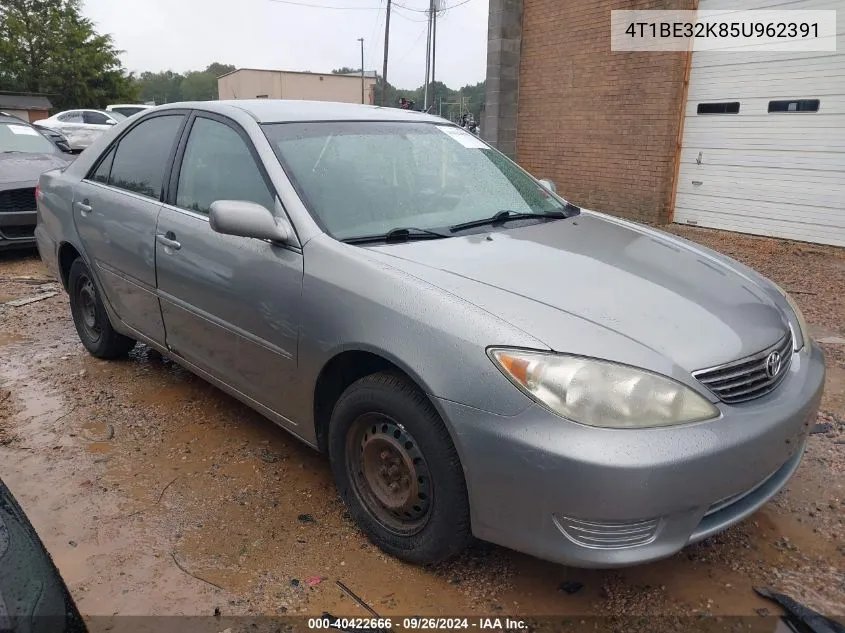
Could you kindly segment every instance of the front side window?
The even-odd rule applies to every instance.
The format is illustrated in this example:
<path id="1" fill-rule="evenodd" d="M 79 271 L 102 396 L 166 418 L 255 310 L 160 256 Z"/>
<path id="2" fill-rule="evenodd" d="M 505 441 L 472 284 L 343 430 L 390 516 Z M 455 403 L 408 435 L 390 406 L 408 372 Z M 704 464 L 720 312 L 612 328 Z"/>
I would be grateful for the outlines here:
<path id="1" fill-rule="evenodd" d="M 142 122 L 131 130 L 120 140 L 112 165 L 109 184 L 113 186 L 157 199 L 160 197 L 166 164 L 172 151 L 178 131 L 184 119 L 184 115 L 169 115 L 155 117 Z"/>
<path id="2" fill-rule="evenodd" d="M 267 185 L 245 141 L 232 127 L 214 120 L 198 117 L 193 124 L 186 147 L 179 178 L 176 202 L 177 206 L 208 215 L 211 204 L 218 200 L 237 200 L 259 203 L 269 210 L 274 208 L 274 197 Z"/>
<path id="3" fill-rule="evenodd" d="M 547 191 L 518 166 L 468 132 L 454 126 L 420 122 L 307 122 L 264 125 L 264 130 L 278 157 L 312 212 L 332 236 L 341 240 L 385 233 L 397 228 L 439 229 L 492 217 L 503 210 L 518 214 L 560 214 L 566 210 L 566 204 Z"/>
<path id="4" fill-rule="evenodd" d="M 34 128 L 24 123 L 19 124 L 15 123 L 5 123 L 0 123 L 0 154 L 5 152 L 38 153 L 57 153 L 56 147 Z"/>

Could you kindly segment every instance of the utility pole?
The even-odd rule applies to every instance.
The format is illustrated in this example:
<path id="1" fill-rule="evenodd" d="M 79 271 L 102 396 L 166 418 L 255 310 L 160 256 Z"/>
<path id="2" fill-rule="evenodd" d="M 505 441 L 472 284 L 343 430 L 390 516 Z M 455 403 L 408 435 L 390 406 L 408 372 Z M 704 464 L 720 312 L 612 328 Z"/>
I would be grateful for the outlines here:
<path id="1" fill-rule="evenodd" d="M 438 0 L 431 0 L 431 4 L 433 13 L 432 18 L 432 29 L 431 72 L 431 96 L 432 104 L 436 103 L 435 88 L 436 43 L 437 17 L 440 1 Z"/>
<path id="2" fill-rule="evenodd" d="M 386 0 L 386 17 L 385 26 L 384 47 L 383 70 L 381 102 L 382 107 L 386 107 L 387 93 L 388 58 L 389 46 L 389 33 L 391 9 L 391 0 Z"/>
<path id="3" fill-rule="evenodd" d="M 362 104 L 365 104 L 365 82 L 364 59 L 364 38 L 358 38 L 358 40 L 361 44 L 361 94 Z"/>
<path id="4" fill-rule="evenodd" d="M 430 77 L 431 55 L 432 31 L 432 20 L 434 4 L 434 0 L 430 0 L 430 6 L 428 12 L 427 48 L 426 49 L 426 64 L 424 90 L 424 98 L 423 111 L 427 111 L 428 107 L 428 103 L 429 81 Z"/>

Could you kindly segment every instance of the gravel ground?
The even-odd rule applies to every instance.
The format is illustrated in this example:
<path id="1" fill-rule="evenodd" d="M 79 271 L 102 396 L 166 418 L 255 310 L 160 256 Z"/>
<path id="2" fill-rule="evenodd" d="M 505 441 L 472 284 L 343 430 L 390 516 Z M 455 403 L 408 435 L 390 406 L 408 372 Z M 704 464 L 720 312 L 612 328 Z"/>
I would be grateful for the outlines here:
<path id="1" fill-rule="evenodd" d="M 628 630 L 633 630 L 630 616 L 642 616 L 647 630 L 657 630 L 655 617 L 672 619 L 706 614 L 755 616 L 761 608 L 777 614 L 777 608 L 756 596 L 751 587 L 768 584 L 827 614 L 845 615 L 845 346 L 835 340 L 845 336 L 845 250 L 673 225 L 665 229 L 716 249 L 758 269 L 794 294 L 817 338 L 825 341 L 829 377 L 815 435 L 811 435 L 803 464 L 785 490 L 750 519 L 665 561 L 617 571 L 581 570 L 554 565 L 490 545 L 477 544 L 456 561 L 430 568 L 408 566 L 382 554 L 356 530 L 334 492 L 327 461 L 246 407 L 142 345 L 124 362 L 103 362 L 88 356 L 77 339 L 64 293 L 21 307 L 0 307 L 0 474 L 18 497 L 51 552 L 84 614 L 224 614 L 363 614 L 333 583 L 340 579 L 382 614 L 570 616 L 577 625 L 592 615 L 624 617 Z M 0 302 L 50 291 L 46 272 L 34 253 L 0 254 Z"/>

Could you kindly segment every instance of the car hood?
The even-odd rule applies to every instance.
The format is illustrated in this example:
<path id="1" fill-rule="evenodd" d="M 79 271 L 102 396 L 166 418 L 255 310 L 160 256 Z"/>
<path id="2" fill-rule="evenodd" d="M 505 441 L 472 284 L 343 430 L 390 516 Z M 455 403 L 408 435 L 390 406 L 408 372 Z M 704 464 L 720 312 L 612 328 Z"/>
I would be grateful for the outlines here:
<path id="1" fill-rule="evenodd" d="M 590 354 L 590 342 L 583 339 L 585 321 L 652 350 L 688 372 L 741 358 L 764 349 L 782 337 L 789 329 L 787 318 L 776 302 L 770 284 L 748 268 L 657 231 L 642 229 L 588 211 L 577 217 L 455 238 L 368 247 L 369 252 L 388 259 L 390 264 L 456 294 L 523 329 L 556 351 Z"/>
<path id="2" fill-rule="evenodd" d="M 8 154 L 0 154 L 0 184 L 15 183 L 29 181 L 37 181 L 41 174 L 52 169 L 64 167 L 68 164 L 69 160 L 58 154 L 42 153 L 10 153 Z"/>

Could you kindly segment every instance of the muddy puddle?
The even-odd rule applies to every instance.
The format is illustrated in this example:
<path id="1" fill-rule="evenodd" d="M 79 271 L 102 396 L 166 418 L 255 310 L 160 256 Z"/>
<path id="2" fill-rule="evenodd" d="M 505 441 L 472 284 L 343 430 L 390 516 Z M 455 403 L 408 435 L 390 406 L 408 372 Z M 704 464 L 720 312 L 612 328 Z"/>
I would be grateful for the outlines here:
<path id="1" fill-rule="evenodd" d="M 0 341 L 0 394 L 11 393 L 0 405 L 0 474 L 17 496 L 47 545 L 84 615 L 143 614 L 241 615 L 256 614 L 363 615 L 362 611 L 333 584 L 339 579 L 383 614 L 571 615 L 755 615 L 757 609 L 778 609 L 755 595 L 751 587 L 770 584 L 827 613 L 845 614 L 844 476 L 830 466 L 838 450 L 829 437 L 812 437 L 804 463 L 785 493 L 748 520 L 725 533 L 654 564 L 614 571 L 569 569 L 485 544 L 477 544 L 456 561 L 430 568 L 410 567 L 379 552 L 353 526 L 334 490 L 327 461 L 264 418 L 147 348 L 138 346 L 127 361 L 103 362 L 86 355 L 77 339 L 62 295 L 0 315 L 5 325 Z"/>

